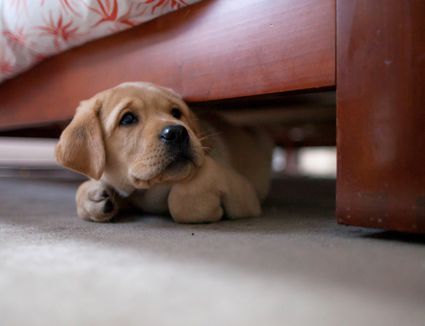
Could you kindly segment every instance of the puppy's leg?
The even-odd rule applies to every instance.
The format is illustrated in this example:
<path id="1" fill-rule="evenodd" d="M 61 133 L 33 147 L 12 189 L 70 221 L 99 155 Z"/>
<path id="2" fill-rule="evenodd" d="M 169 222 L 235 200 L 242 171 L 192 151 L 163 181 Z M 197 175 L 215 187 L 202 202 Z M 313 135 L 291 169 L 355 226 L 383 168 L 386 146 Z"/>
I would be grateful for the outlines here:
<path id="1" fill-rule="evenodd" d="M 222 175 L 226 176 L 221 179 L 223 189 L 222 204 L 225 210 L 226 216 L 231 219 L 247 217 L 256 217 L 261 215 L 261 206 L 259 198 L 252 184 L 243 176 L 237 172 L 223 167 L 224 170 Z"/>
<path id="2" fill-rule="evenodd" d="M 89 180 L 80 185 L 77 191 L 76 198 L 77 212 L 80 218 L 98 222 L 106 222 L 116 215 L 119 211 L 120 199 L 117 193 L 110 187 L 99 181 Z"/>
<path id="3" fill-rule="evenodd" d="M 169 209 L 172 216 L 176 222 L 185 223 L 191 223 L 214 222 L 222 219 L 224 212 L 228 217 L 233 218 L 257 216 L 261 214 L 261 208 L 259 200 L 253 187 L 247 179 L 232 169 L 221 164 L 209 157 L 206 157 L 205 161 L 195 177 L 188 181 L 173 185 L 168 200 Z"/>
<path id="4" fill-rule="evenodd" d="M 191 183 L 179 184 L 173 186 L 168 198 L 168 204 L 171 215 L 176 222 L 181 223 L 203 223 L 219 221 L 223 215 L 223 209 L 220 200 L 220 195 L 212 191 L 202 191 L 198 192 L 194 191 L 197 187 L 191 187 L 195 185 Z"/>

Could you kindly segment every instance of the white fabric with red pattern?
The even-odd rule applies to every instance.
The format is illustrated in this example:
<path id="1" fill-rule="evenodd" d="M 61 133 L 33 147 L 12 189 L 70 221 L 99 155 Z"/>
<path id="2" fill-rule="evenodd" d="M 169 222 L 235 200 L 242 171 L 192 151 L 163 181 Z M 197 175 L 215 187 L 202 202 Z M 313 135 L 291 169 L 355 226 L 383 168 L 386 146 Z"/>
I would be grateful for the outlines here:
<path id="1" fill-rule="evenodd" d="M 200 0 L 0 0 L 0 82 L 25 70 L 45 58 L 86 42 L 127 29 Z"/>

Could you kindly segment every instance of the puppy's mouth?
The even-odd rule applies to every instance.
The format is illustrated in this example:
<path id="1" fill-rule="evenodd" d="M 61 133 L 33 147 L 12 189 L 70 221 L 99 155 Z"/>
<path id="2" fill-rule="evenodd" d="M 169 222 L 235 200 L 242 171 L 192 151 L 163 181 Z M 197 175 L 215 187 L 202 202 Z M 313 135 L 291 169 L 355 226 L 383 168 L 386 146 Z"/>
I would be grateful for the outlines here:
<path id="1" fill-rule="evenodd" d="M 195 164 L 193 156 L 191 153 L 179 153 L 172 158 L 170 163 L 165 167 L 164 171 L 169 171 L 178 170 L 184 167 L 185 165 L 190 164 Z"/>
<path id="2" fill-rule="evenodd" d="M 163 164 L 159 164 L 152 168 L 148 169 L 142 167 L 140 172 L 132 173 L 132 177 L 131 177 L 133 185 L 137 188 L 148 188 L 156 184 L 179 181 L 190 177 L 194 171 L 199 165 L 199 163 L 195 155 L 189 147 L 187 150 L 177 150 L 170 152 L 166 155 L 167 159 L 164 160 Z M 132 171 L 137 171 L 137 168 Z"/>

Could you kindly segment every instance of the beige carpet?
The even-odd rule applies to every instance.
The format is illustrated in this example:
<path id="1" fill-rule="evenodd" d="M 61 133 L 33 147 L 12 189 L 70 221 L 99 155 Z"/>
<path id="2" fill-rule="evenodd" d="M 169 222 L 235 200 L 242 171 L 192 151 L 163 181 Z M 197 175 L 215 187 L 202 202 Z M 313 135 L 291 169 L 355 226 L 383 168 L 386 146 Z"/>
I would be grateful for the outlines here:
<path id="1" fill-rule="evenodd" d="M 164 217 L 133 215 L 114 223 L 99 224 L 80 221 L 75 217 L 74 196 L 77 183 L 58 180 L 35 180 L 3 177 L 0 181 L 0 325 L 294 325 L 425 325 L 425 238 L 336 225 L 333 216 L 333 181 L 296 180 L 288 179 L 277 181 L 262 218 L 231 221 L 205 225 L 179 225 Z"/>

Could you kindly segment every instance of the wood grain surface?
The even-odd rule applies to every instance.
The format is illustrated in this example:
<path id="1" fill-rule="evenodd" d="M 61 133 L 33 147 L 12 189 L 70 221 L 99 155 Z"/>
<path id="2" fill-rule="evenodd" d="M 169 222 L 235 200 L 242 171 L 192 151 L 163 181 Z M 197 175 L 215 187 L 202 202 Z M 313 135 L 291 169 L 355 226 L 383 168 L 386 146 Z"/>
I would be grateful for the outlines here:
<path id="1" fill-rule="evenodd" d="M 425 66 L 425 2 L 421 0 L 404 1 L 394 0 L 337 0 L 337 138 L 338 156 L 337 196 L 337 214 L 339 223 L 403 231 L 425 233 L 425 82 L 424 78 Z"/>
<path id="2" fill-rule="evenodd" d="M 171 87 L 183 94 L 187 101 L 196 102 L 299 90 L 305 90 L 335 86 L 335 0 L 248 0 L 240 1 L 218 0 L 206 0 L 130 30 L 82 46 L 49 59 L 23 74 L 0 85 L 0 128 L 4 129 L 52 122 L 70 119 L 79 101 L 89 97 L 99 91 L 125 81 L 143 80 L 150 81 Z"/>

